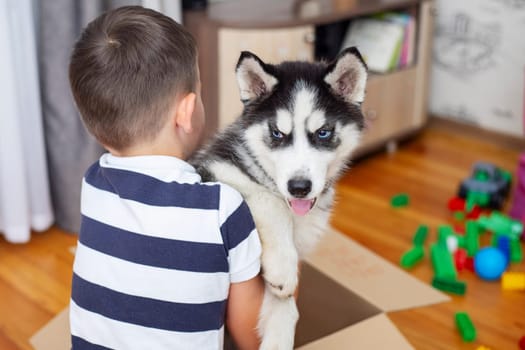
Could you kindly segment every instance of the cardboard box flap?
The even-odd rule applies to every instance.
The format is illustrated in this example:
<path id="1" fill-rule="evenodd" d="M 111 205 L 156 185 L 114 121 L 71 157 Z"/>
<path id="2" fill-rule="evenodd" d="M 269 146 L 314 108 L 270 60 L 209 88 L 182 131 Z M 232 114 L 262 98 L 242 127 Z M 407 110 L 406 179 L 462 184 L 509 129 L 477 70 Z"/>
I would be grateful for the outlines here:
<path id="1" fill-rule="evenodd" d="M 30 338 L 30 344 L 37 350 L 71 350 L 71 341 L 69 327 L 69 308 L 67 308 L 62 311 Z"/>
<path id="2" fill-rule="evenodd" d="M 414 348 L 404 337 L 385 314 L 379 314 L 352 326 L 343 329 L 337 332 L 298 348 L 298 350 L 337 350 L 350 349 L 361 350 L 384 349 L 409 350 Z"/>
<path id="3" fill-rule="evenodd" d="M 308 343 L 382 313 L 382 311 L 359 296 L 319 271 L 315 268 L 306 263 L 302 266 L 301 275 L 301 280 L 299 289 L 298 306 L 300 316 L 296 330 L 295 345 L 300 346 Z"/>
<path id="4" fill-rule="evenodd" d="M 316 251 L 306 261 L 322 272 L 377 307 L 386 312 L 394 311 L 423 306 L 450 300 L 448 296 L 436 290 L 429 285 L 424 283 L 360 245 L 346 236 L 334 230 L 329 230 L 319 244 Z"/>

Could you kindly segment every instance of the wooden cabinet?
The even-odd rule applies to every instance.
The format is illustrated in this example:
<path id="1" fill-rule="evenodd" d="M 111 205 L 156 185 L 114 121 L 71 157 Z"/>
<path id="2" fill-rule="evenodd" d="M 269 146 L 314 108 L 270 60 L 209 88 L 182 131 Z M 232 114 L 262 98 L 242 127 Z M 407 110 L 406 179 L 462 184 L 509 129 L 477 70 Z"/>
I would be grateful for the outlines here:
<path id="1" fill-rule="evenodd" d="M 218 124 L 219 130 L 232 122 L 242 111 L 242 106 L 236 80 L 235 79 L 234 70 L 241 51 L 248 50 L 256 54 L 267 63 L 276 63 L 286 60 L 314 60 L 313 42 L 314 44 L 315 27 L 306 25 L 291 28 L 277 29 L 242 29 L 220 28 L 218 34 L 218 116 Z"/>
<path id="2" fill-rule="evenodd" d="M 419 130 L 427 119 L 428 79 L 432 32 L 432 0 L 426 0 L 230 0 L 211 4 L 204 11 L 188 11 L 184 13 L 184 23 L 196 38 L 199 48 L 199 63 L 203 88 L 203 99 L 206 110 L 208 135 L 226 126 L 240 114 L 242 109 L 235 76 L 235 65 L 241 51 L 246 50 L 252 51 L 267 63 L 278 63 L 284 60 L 315 60 L 316 27 L 386 11 L 408 11 L 416 17 L 416 34 L 415 61 L 411 66 L 386 74 L 370 74 L 363 110 L 370 126 L 357 153 L 364 153 Z"/>

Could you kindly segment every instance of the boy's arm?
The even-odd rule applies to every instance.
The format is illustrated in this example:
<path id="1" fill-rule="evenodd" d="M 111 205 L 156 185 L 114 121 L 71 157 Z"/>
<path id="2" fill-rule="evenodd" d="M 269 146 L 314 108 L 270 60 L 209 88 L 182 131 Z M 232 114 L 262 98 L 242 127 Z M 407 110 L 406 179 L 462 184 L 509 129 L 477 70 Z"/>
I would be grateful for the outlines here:
<path id="1" fill-rule="evenodd" d="M 252 349 L 258 349 L 260 344 L 260 339 L 257 330 L 258 319 L 263 299 L 264 291 L 264 283 L 260 274 L 253 278 L 243 282 L 235 283 L 231 284 L 228 298 L 226 316 L 226 324 L 229 331 L 239 349 L 243 350 Z"/>

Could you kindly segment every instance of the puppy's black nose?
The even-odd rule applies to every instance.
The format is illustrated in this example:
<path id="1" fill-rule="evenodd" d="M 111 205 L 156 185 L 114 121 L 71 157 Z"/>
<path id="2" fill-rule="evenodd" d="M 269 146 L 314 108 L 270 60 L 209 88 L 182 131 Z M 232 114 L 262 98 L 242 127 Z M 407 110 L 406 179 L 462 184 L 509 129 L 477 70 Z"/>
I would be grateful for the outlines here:
<path id="1" fill-rule="evenodd" d="M 310 192 L 312 187 L 312 183 L 310 180 L 306 179 L 292 179 L 288 181 L 288 190 L 290 194 L 297 198 L 303 198 L 307 196 Z"/>

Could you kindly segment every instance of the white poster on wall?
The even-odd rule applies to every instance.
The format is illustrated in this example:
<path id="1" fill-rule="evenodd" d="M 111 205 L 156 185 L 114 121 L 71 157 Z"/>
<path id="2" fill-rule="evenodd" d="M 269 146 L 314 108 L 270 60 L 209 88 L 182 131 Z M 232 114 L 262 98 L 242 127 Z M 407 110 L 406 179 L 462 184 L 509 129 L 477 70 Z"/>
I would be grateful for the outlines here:
<path id="1" fill-rule="evenodd" d="M 433 114 L 454 119 L 497 131 L 520 136 L 524 136 L 525 100 L 525 0 L 437 0 L 431 83 L 430 109 Z"/>

